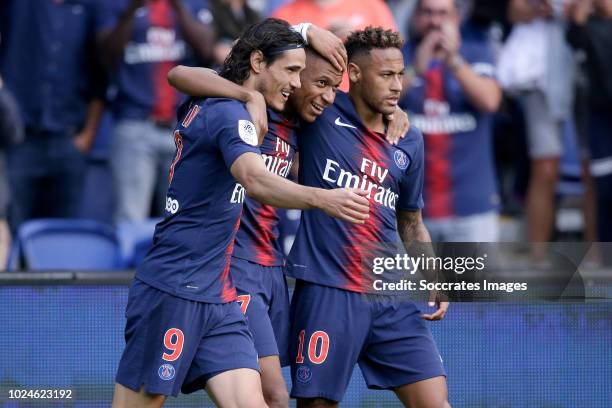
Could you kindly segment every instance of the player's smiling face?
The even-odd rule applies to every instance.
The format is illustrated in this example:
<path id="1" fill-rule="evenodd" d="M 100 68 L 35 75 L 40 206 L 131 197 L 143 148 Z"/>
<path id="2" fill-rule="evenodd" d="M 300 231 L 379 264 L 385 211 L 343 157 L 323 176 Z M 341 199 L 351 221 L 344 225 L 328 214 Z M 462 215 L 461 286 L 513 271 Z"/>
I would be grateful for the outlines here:
<path id="1" fill-rule="evenodd" d="M 265 64 L 260 73 L 258 90 L 262 93 L 268 106 L 277 111 L 283 111 L 289 97 L 296 89 L 300 88 L 300 72 L 305 68 L 305 52 L 302 48 L 285 51 L 269 65 Z"/>
<path id="2" fill-rule="evenodd" d="M 405 67 L 402 52 L 397 48 L 387 48 L 385 49 L 374 49 L 370 51 L 368 61 L 360 65 L 362 76 L 361 94 L 361 97 L 368 105 L 372 111 L 381 113 L 386 115 L 392 113 L 396 110 L 402 88 L 402 83 Z"/>
<path id="3" fill-rule="evenodd" d="M 290 99 L 291 106 L 295 112 L 299 114 L 300 118 L 307 122 L 314 122 L 318 116 L 322 114 L 324 109 L 333 103 L 335 99 L 336 91 L 342 80 L 342 73 L 334 68 L 327 60 L 313 52 L 307 52 L 306 67 L 300 76 L 301 80 L 301 88 L 296 90 Z"/>

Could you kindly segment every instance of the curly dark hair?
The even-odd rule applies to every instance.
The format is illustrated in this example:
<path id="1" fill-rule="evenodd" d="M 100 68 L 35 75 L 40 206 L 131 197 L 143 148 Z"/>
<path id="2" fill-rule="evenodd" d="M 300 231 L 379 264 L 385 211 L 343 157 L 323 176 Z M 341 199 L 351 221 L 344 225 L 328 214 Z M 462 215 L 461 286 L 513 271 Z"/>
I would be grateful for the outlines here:
<path id="1" fill-rule="evenodd" d="M 349 62 L 358 54 L 367 53 L 373 49 L 378 48 L 376 49 L 396 48 L 401 49 L 404 43 L 399 33 L 392 30 L 386 30 L 381 27 L 369 26 L 362 30 L 352 32 L 346 40 L 345 45 Z"/>
<path id="2" fill-rule="evenodd" d="M 291 47 L 303 47 L 304 43 L 300 34 L 291 29 L 291 26 L 284 20 L 272 18 L 268 18 L 258 23 L 254 24 L 247 28 L 233 46 L 231 51 L 225 60 L 220 73 L 221 76 L 237 84 L 242 84 L 250 76 L 250 57 L 252 52 L 257 50 L 261 51 L 267 63 L 271 64 L 281 55 L 284 49 L 291 49 Z"/>

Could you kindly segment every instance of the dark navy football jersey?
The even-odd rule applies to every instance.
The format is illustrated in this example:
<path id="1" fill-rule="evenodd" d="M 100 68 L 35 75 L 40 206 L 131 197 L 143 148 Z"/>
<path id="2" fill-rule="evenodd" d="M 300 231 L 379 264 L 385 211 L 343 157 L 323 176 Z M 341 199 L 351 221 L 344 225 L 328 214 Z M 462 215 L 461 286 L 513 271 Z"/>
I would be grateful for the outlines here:
<path id="1" fill-rule="evenodd" d="M 284 262 L 284 257 L 279 238 L 279 218 L 276 207 L 265 205 L 247 196 L 244 201 L 241 224 L 236 236 L 234 248 L 234 257 L 244 259 L 265 266 L 282 266 Z M 297 137 L 296 133 L 298 122 L 290 120 L 272 110 L 268 110 L 268 119 L 269 129 L 260 148 L 266 167 L 273 173 L 286 178 L 290 172 L 297 146 Z M 244 189 L 240 184 L 236 184 L 234 195 L 236 198 L 245 196 Z"/>
<path id="2" fill-rule="evenodd" d="M 152 286 L 182 298 L 204 302 L 217 303 L 227 302 L 235 299 L 235 289 L 229 276 L 229 269 L 235 234 L 239 226 L 243 200 L 235 200 L 234 191 L 236 182 L 229 169 L 235 160 L 244 153 L 251 152 L 258 154 L 256 130 L 243 103 L 227 99 L 196 100 L 187 101 L 180 109 L 178 122 L 174 135 L 177 151 L 170 169 L 165 218 L 156 227 L 153 245 L 145 260 L 137 270 L 136 277 Z"/>
<path id="3" fill-rule="evenodd" d="M 370 216 L 365 224 L 359 225 L 346 222 L 331 217 L 319 210 L 303 211 L 299 229 L 287 261 L 287 274 L 295 278 L 323 285 L 361 292 L 366 288 L 363 261 L 373 243 L 399 242 L 396 219 L 396 210 L 417 211 L 423 207 L 422 193 L 424 173 L 423 135 L 414 128 L 395 146 L 388 143 L 383 135 L 368 130 L 361 121 L 348 94 L 338 93 L 335 104 L 328 108 L 315 123 L 305 126 L 300 133 L 299 143 L 300 153 L 299 183 L 309 186 L 330 189 L 339 187 L 360 188 L 369 192 Z"/>

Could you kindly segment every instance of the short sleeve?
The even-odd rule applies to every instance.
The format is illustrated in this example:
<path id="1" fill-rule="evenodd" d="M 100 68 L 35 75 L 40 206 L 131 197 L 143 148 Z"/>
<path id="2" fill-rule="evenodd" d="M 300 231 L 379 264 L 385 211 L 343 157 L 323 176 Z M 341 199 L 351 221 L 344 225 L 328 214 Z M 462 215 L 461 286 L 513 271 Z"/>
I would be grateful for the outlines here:
<path id="1" fill-rule="evenodd" d="M 394 160 L 398 161 L 405 160 L 400 156 L 404 155 L 408 156 L 409 162 L 399 186 L 399 197 L 397 209 L 407 211 L 416 211 L 422 209 L 424 205 L 422 196 L 424 181 L 424 171 L 425 167 L 424 160 L 424 146 L 422 133 L 414 128 L 411 129 L 404 139 L 409 141 L 411 144 L 406 146 L 406 150 L 402 149 L 396 151 Z"/>
<path id="2" fill-rule="evenodd" d="M 220 102 L 211 107 L 207 120 L 207 127 L 213 142 L 220 151 L 226 166 L 230 168 L 236 159 L 243 154 L 250 152 L 260 154 L 260 150 L 257 145 L 258 139 L 255 126 L 251 121 L 251 119 L 243 104 L 235 101 Z"/>

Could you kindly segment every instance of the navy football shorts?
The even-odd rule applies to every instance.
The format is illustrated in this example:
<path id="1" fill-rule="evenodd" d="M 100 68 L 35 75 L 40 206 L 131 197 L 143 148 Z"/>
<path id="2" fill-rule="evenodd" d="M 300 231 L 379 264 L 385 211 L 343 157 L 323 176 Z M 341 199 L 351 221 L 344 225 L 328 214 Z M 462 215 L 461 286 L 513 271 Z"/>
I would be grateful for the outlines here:
<path id="1" fill-rule="evenodd" d="M 392 389 L 426 379 L 446 375 L 440 355 L 426 323 L 420 316 L 420 311 L 413 302 L 380 296 L 366 298 L 363 294 L 330 287 L 298 281 L 291 303 L 291 333 L 290 346 L 292 386 L 291 398 L 324 398 L 335 401 L 341 401 L 357 362 L 370 389 Z"/>
<path id="2" fill-rule="evenodd" d="M 229 370 L 241 368 L 259 369 L 252 338 L 244 317 L 237 302 L 218 304 L 197 302 L 176 297 L 152 287 L 136 279 L 130 289 L 126 314 L 127 319 L 125 333 L 126 346 L 120 361 L 116 378 L 116 382 L 137 392 L 143 385 L 147 393 L 177 396 L 179 392 L 190 393 L 204 388 L 207 381 L 215 375 Z"/>
<path id="3" fill-rule="evenodd" d="M 259 357 L 278 355 L 283 366 L 288 365 L 289 315 L 289 298 L 287 285 L 282 267 L 270 266 L 264 266 L 242 259 L 232 258 L 230 274 L 238 293 L 238 301 L 247 318 L 249 328 L 253 336 L 255 347 Z"/>

